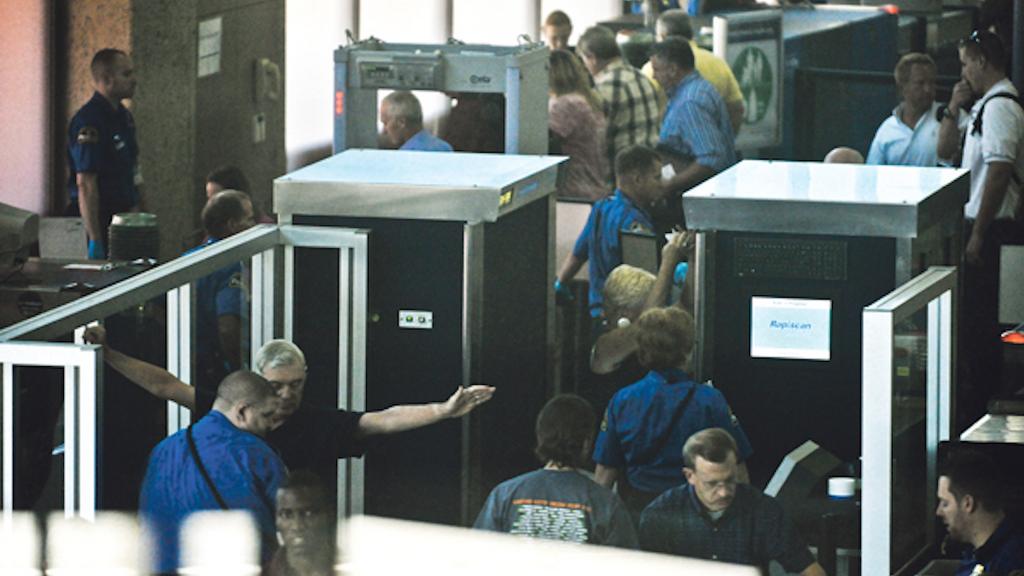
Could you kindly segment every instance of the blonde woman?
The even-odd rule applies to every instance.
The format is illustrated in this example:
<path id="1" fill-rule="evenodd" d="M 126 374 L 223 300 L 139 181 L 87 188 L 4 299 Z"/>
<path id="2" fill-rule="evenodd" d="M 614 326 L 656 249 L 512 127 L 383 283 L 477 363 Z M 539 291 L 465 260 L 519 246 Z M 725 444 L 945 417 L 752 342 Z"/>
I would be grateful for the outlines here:
<path id="1" fill-rule="evenodd" d="M 570 156 L 560 194 L 562 198 L 597 200 L 608 195 L 611 191 L 608 161 L 606 154 L 606 122 L 600 97 L 590 85 L 590 78 L 580 61 L 571 53 L 565 50 L 556 50 L 551 53 L 549 63 L 549 127 L 554 144 L 552 152 Z"/>

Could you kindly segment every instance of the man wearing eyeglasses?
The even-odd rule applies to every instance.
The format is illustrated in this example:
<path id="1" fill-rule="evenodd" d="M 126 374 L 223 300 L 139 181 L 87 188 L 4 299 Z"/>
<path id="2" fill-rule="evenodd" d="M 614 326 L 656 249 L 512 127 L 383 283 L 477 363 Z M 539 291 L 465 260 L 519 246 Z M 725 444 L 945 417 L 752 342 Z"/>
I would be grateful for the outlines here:
<path id="1" fill-rule="evenodd" d="M 294 470 L 305 469 L 313 472 L 331 486 L 336 475 L 338 459 L 362 455 L 366 448 L 364 441 L 371 436 L 392 434 L 434 424 L 443 420 L 462 417 L 490 399 L 495 391 L 493 386 L 478 385 L 459 387 L 446 401 L 422 404 L 397 405 L 383 410 L 364 413 L 303 404 L 302 400 L 307 378 L 307 367 L 304 353 L 294 344 L 286 340 L 273 340 L 264 345 L 257 353 L 254 370 L 269 381 L 280 401 L 271 431 L 266 436 L 267 442 L 278 451 L 288 468 Z M 175 402 L 196 411 L 196 418 L 208 412 L 215 398 L 206 388 L 190 386 L 160 367 L 126 355 L 106 345 L 105 329 L 94 327 L 86 331 L 85 341 L 105 346 L 103 359 L 132 382 L 159 398 Z"/>
<path id="2" fill-rule="evenodd" d="M 1000 249 L 1003 244 L 1021 241 L 1020 205 L 1021 179 L 1024 175 L 1024 112 L 1018 100 L 1018 91 L 1006 76 L 1007 55 L 998 36 L 986 31 L 977 31 L 960 43 L 959 53 L 962 79 L 955 87 L 948 107 L 944 112 L 939 134 L 938 153 L 940 158 L 953 158 L 962 151 L 962 166 L 971 170 L 970 196 L 964 212 L 968 227 L 964 271 L 964 298 L 963 335 L 966 377 L 973 390 L 965 415 L 970 418 L 981 414 L 987 401 L 1000 382 L 1001 352 L 999 347 L 997 313 Z M 962 112 L 973 99 L 974 103 L 969 113 Z"/>
<path id="3" fill-rule="evenodd" d="M 725 562 L 758 566 L 766 573 L 769 561 L 778 561 L 788 573 L 797 573 L 803 576 L 822 576 L 826 573 L 816 561 L 780 505 L 773 499 L 747 484 L 739 482 L 737 444 L 730 433 L 720 428 L 710 428 L 693 434 L 686 442 L 683 449 L 685 484 L 668 490 L 648 505 L 641 515 L 639 531 L 641 547 L 648 551 Z"/>

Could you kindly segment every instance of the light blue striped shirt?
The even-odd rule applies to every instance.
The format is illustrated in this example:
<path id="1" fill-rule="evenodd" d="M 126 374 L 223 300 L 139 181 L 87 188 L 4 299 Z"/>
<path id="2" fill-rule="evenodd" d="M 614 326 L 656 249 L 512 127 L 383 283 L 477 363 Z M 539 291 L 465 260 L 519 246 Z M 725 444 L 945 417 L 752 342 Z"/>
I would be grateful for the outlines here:
<path id="1" fill-rule="evenodd" d="M 661 127 L 659 148 L 664 149 L 686 161 L 693 161 L 719 172 L 735 163 L 734 137 L 727 108 L 722 98 L 712 85 L 702 78 L 698 72 L 693 71 L 668 93 L 669 98 L 664 120 Z"/>

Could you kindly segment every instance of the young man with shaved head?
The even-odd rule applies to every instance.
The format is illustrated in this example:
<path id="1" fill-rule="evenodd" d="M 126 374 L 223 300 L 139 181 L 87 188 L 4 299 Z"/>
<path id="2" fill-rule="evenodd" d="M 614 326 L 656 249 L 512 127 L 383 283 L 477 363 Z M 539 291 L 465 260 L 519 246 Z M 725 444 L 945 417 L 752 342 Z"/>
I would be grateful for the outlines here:
<path id="1" fill-rule="evenodd" d="M 72 117 L 68 131 L 67 157 L 69 169 L 68 190 L 71 199 L 64 215 L 82 217 L 88 237 L 88 256 L 93 259 L 104 259 L 107 253 L 107 230 L 115 213 L 139 210 L 143 204 L 141 172 L 138 167 L 138 148 L 133 117 L 121 102 L 134 96 L 136 84 L 131 58 L 121 50 L 107 48 L 96 53 L 91 63 L 91 70 L 95 91 L 91 99 Z"/>

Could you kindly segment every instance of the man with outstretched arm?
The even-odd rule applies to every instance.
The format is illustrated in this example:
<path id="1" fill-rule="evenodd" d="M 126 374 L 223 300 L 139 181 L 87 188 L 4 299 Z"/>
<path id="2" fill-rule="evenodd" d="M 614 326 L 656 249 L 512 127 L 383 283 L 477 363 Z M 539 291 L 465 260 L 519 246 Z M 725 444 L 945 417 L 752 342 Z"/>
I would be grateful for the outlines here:
<path id="1" fill-rule="evenodd" d="M 277 449 L 290 469 L 309 469 L 327 481 L 336 475 L 336 459 L 362 455 L 365 450 L 364 441 L 369 436 L 397 433 L 433 424 L 446 419 L 462 417 L 492 397 L 495 387 L 483 385 L 460 387 L 444 402 L 410 405 L 398 405 L 382 410 L 363 413 L 305 405 L 301 402 L 308 373 L 304 353 L 294 344 L 285 340 L 274 340 L 261 347 L 256 358 L 254 369 L 270 382 L 281 401 L 273 428 L 267 435 L 267 442 Z M 171 400 L 203 414 L 209 410 L 213 400 L 202 388 L 190 386 L 159 367 L 131 357 L 105 346 L 104 357 L 107 363 L 130 380 L 161 399 Z M 105 344 L 105 331 L 99 327 L 92 327 L 86 333 L 86 340 L 95 344 Z"/>

